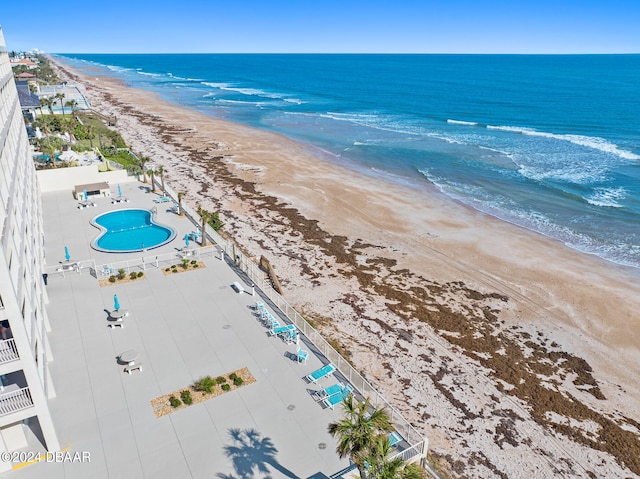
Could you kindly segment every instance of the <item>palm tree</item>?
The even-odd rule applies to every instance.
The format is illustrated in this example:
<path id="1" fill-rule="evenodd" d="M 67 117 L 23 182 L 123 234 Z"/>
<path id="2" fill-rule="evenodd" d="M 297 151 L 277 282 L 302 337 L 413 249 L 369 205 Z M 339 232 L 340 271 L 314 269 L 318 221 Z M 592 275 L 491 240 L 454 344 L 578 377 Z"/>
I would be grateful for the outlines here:
<path id="1" fill-rule="evenodd" d="M 94 127 L 96 126 L 91 123 L 87 122 L 85 128 L 88 138 L 89 139 L 91 148 L 93 148 L 93 141 L 95 133 L 96 128 Z"/>
<path id="2" fill-rule="evenodd" d="M 352 394 L 343 401 L 344 416 L 342 420 L 328 424 L 328 432 L 339 440 L 336 450 L 341 459 L 349 455 L 351 461 L 357 465 L 361 478 L 367 478 L 363 455 L 368 452 L 375 438 L 381 434 L 391 432 L 393 427 L 386 409 L 371 408 L 369 397 L 363 402 L 356 401 Z"/>
<path id="3" fill-rule="evenodd" d="M 407 464 L 401 457 L 389 458 L 393 451 L 387 434 L 381 434 L 374 438 L 368 450 L 362 451 L 358 455 L 361 462 L 366 465 L 366 471 L 367 479 L 423 479 L 424 475 L 423 470 L 416 464 Z"/>
<path id="4" fill-rule="evenodd" d="M 141 156 L 138 161 L 139 161 L 139 167 L 141 168 L 143 175 L 143 182 L 147 184 L 147 178 L 146 173 L 147 171 L 145 167 L 145 164 L 150 161 L 150 157 Z"/>
<path id="5" fill-rule="evenodd" d="M 58 101 L 62 109 L 62 114 L 64 119 L 65 114 L 64 109 L 64 103 L 63 101 L 65 97 L 65 94 L 63 93 L 57 93 L 56 95 L 55 93 L 54 99 Z"/>
<path id="6" fill-rule="evenodd" d="M 75 118 L 75 108 L 77 107 L 78 103 L 76 100 L 73 99 L 66 102 L 65 105 L 66 106 L 71 108 L 71 113 L 74 118 Z"/>
<path id="7" fill-rule="evenodd" d="M 40 102 L 41 106 L 47 106 L 49 110 L 51 115 L 53 115 L 53 105 L 55 102 L 55 98 L 53 97 L 48 97 L 44 98 L 40 98 Z"/>
<path id="8" fill-rule="evenodd" d="M 179 216 L 183 216 L 182 199 L 185 195 L 187 193 L 182 192 L 178 192 L 177 196 L 178 198 L 179 212 Z"/>
<path id="9" fill-rule="evenodd" d="M 201 218 L 202 223 L 201 228 L 202 235 L 201 236 L 201 246 L 206 246 L 206 225 L 213 217 L 213 213 L 207 210 L 206 210 L 199 206 L 197 211 Z"/>
<path id="10" fill-rule="evenodd" d="M 165 170 L 163 166 L 159 166 L 157 170 L 157 173 L 160 175 L 161 179 L 161 185 L 163 193 L 165 193 L 165 187 L 164 178 L 163 173 L 164 175 Z"/>
<path id="11" fill-rule="evenodd" d="M 154 182 L 156 172 L 157 171 L 152 168 L 151 168 L 147 170 L 147 173 L 149 173 L 151 182 L 151 191 L 154 192 L 155 192 L 155 180 Z"/>

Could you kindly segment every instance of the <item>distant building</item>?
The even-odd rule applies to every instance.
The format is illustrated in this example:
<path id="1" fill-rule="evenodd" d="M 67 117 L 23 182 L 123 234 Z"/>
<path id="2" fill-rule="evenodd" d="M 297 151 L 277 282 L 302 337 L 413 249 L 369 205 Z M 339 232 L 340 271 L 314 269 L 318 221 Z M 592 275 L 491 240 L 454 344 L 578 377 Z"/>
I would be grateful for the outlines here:
<path id="1" fill-rule="evenodd" d="M 16 75 L 16 79 L 21 80 L 34 80 L 38 77 L 34 74 L 32 74 L 27 72 L 23 72 Z"/>
<path id="2" fill-rule="evenodd" d="M 34 62 L 28 59 L 24 58 L 19 60 L 10 62 L 12 68 L 18 66 L 24 66 L 29 70 L 37 68 L 38 65 Z"/>
<path id="3" fill-rule="evenodd" d="M 43 273 L 44 253 L 44 237 L 41 198 L 26 131 L 18 100 L 18 93 L 10 66 L 4 38 L 0 27 L 0 126 L 0 234 L 0 454 L 35 448 L 35 440 L 49 451 L 59 451 L 60 447 L 49 410 L 48 399 L 55 396 L 48 365 L 51 355 L 48 337 L 50 326 L 46 306 L 48 300 Z M 13 465 L 8 461 L 0 461 L 0 472 L 11 470 Z"/>
<path id="4" fill-rule="evenodd" d="M 38 96 L 31 92 L 28 81 L 24 80 L 15 81 L 18 94 L 18 97 L 22 112 L 27 113 L 34 119 L 36 114 L 36 109 L 40 108 L 41 105 Z"/>

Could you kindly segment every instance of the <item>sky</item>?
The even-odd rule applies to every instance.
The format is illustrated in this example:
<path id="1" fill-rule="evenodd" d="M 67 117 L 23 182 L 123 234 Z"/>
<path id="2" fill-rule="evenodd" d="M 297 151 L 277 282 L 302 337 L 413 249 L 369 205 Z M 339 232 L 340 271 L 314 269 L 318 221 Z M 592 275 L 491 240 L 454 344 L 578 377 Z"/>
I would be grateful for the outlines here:
<path id="1" fill-rule="evenodd" d="M 50 53 L 640 53 L 640 1 L 636 0 L 436 0 L 325 0 L 318 2 L 283 0 L 176 0 L 113 0 L 102 2 L 71 0 L 60 2 L 2 0 L 0 19 L 8 49 L 17 51 L 38 48 Z"/>

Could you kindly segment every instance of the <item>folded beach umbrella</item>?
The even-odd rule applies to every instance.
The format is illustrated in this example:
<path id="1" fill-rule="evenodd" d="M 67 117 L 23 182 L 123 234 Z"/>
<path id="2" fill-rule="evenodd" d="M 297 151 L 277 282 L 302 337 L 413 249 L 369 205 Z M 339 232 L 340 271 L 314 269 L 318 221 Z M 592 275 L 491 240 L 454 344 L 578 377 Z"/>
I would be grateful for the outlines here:
<path id="1" fill-rule="evenodd" d="M 68 262 L 70 258 L 69 250 L 68 252 L 68 247 L 65 246 L 64 248 L 65 252 L 65 258 Z"/>
<path id="2" fill-rule="evenodd" d="M 115 293 L 114 296 L 114 308 L 117 312 L 120 308 L 120 306 L 117 295 Z"/>
<path id="3" fill-rule="evenodd" d="M 85 188 L 83 191 L 83 195 L 84 201 L 87 201 L 88 200 L 88 196 L 87 191 Z"/>
<path id="4" fill-rule="evenodd" d="M 118 195 L 121 196 L 122 196 L 120 184 L 117 185 Z"/>
<path id="5" fill-rule="evenodd" d="M 184 238 L 185 242 L 185 246 L 189 247 L 189 235 L 187 234 L 186 233 Z"/>

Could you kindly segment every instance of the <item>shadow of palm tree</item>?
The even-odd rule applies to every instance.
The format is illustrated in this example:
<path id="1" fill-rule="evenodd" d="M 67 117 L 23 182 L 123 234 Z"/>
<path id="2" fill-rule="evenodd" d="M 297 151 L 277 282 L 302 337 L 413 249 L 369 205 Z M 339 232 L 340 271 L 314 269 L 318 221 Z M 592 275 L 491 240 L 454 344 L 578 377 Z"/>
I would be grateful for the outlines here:
<path id="1" fill-rule="evenodd" d="M 269 437 L 262 437 L 260 432 L 254 429 L 240 430 L 242 429 L 233 428 L 228 431 L 233 444 L 224 446 L 225 455 L 231 459 L 236 475 L 224 474 L 220 473 L 216 475 L 221 479 L 252 479 L 256 477 L 271 478 L 269 466 L 279 472 L 282 476 L 294 479 L 300 479 L 299 477 L 283 466 L 278 462 L 276 455 L 278 451 Z"/>

